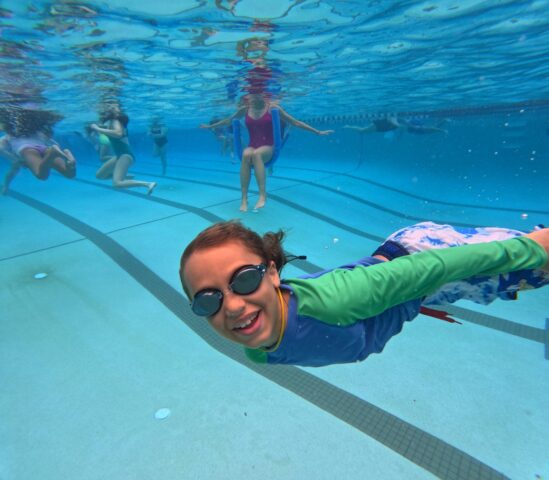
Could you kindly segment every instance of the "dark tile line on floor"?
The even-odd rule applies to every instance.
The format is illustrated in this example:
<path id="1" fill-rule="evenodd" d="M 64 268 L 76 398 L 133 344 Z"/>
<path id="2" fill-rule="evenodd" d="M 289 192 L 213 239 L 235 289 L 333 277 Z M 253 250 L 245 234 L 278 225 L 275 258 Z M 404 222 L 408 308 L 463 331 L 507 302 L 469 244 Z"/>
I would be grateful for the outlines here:
<path id="1" fill-rule="evenodd" d="M 549 352 L 548 327 L 544 329 L 528 326 L 461 307 L 451 305 L 444 309 L 461 319 L 489 328 L 545 344 L 545 358 L 549 360 Z M 130 190 L 116 190 L 123 193 L 165 205 L 197 215 L 212 223 L 225 220 L 201 208 L 156 196 L 150 196 Z M 308 261 L 298 260 L 292 264 L 306 273 L 314 273 L 324 269 Z M 331 223 L 331 219 L 308 209 L 305 209 L 298 204 L 291 202 L 292 207 L 314 217 Z M 102 183 L 81 179 L 75 181 L 110 190 L 115 190 L 111 187 Z M 382 242 L 384 238 L 365 232 L 358 231 L 359 236 Z M 218 186 L 214 183 L 189 180 L 190 182 Z M 235 187 L 221 186 L 225 189 L 239 190 Z M 17 255 L 0 260 L 2 261 L 17 257 L 22 255 Z"/>
<path id="2" fill-rule="evenodd" d="M 305 168 L 285 166 L 284 169 L 289 170 L 308 171 L 318 173 L 324 173 L 328 175 L 344 177 L 372 185 L 382 189 L 398 193 L 405 196 L 433 204 L 437 204 L 463 208 L 490 210 L 505 212 L 523 213 L 525 210 L 533 214 L 549 215 L 549 211 L 526 208 L 500 207 L 489 205 L 479 205 L 446 201 L 438 199 L 434 199 L 413 193 L 394 187 L 373 180 L 348 173 L 319 169 Z M 188 165 L 178 164 L 175 168 L 183 168 L 208 171 L 238 175 L 239 172 L 228 170 L 192 166 Z M 291 177 L 282 177 L 277 175 L 273 175 L 274 178 L 292 180 L 298 182 L 302 180 Z M 159 176 L 149 172 L 141 172 L 144 174 L 152 176 Z"/>
<path id="3" fill-rule="evenodd" d="M 20 193 L 10 192 L 14 198 L 63 224 L 88 239 L 154 296 L 191 329 L 218 351 L 292 392 L 357 429 L 441 479 L 454 480 L 481 478 L 488 480 L 509 478 L 464 452 L 352 394 L 298 368 L 290 366 L 270 366 L 254 364 L 247 360 L 241 348 L 217 336 L 205 322 L 191 314 L 188 303 L 182 295 L 114 240 L 92 227 L 48 205 Z M 194 212 L 209 221 L 218 221 L 223 219 L 193 206 Z"/>
<path id="4" fill-rule="evenodd" d="M 283 177 L 276 177 L 279 178 L 294 181 L 300 185 L 305 184 L 321 189 L 327 190 L 334 194 L 351 199 L 356 202 L 402 219 L 411 220 L 415 222 L 428 221 L 444 224 L 451 224 L 464 227 L 476 227 L 477 225 L 440 219 L 428 219 L 400 212 L 396 210 L 388 208 L 360 197 L 340 191 L 335 188 L 317 184 L 313 182 Z M 307 215 L 315 217 L 327 223 L 359 236 L 376 241 L 383 241 L 384 237 L 373 235 L 305 207 L 282 196 L 271 192 L 268 196 L 268 200 L 274 200 Z M 135 171 L 139 175 L 146 175 L 180 182 L 211 186 L 217 188 L 239 192 L 240 188 L 220 183 L 203 181 L 170 176 L 159 176 L 140 171 Z"/>

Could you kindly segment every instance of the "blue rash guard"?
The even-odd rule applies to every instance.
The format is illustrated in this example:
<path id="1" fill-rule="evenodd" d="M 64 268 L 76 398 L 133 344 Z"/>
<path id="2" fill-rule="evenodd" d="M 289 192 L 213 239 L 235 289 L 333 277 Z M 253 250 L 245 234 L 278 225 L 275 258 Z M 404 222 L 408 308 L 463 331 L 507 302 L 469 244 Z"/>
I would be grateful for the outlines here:
<path id="1" fill-rule="evenodd" d="M 298 314 L 298 302 L 293 288 L 287 284 L 281 284 L 281 289 L 290 291 L 287 322 L 283 338 L 277 349 L 271 352 L 259 350 L 246 349 L 247 356 L 257 362 L 273 364 L 287 364 L 318 367 L 336 363 L 348 363 L 363 360 L 372 353 L 380 353 L 390 338 L 400 332 L 405 321 L 410 321 L 418 315 L 421 303 L 419 299 L 406 302 L 393 307 L 376 316 L 345 326 L 329 324 L 307 315 Z M 365 257 L 357 262 L 340 267 L 351 270 L 357 265 L 368 266 L 383 262 L 374 257 Z M 329 272 L 329 270 L 310 275 L 300 276 L 301 279 L 316 278 Z"/>

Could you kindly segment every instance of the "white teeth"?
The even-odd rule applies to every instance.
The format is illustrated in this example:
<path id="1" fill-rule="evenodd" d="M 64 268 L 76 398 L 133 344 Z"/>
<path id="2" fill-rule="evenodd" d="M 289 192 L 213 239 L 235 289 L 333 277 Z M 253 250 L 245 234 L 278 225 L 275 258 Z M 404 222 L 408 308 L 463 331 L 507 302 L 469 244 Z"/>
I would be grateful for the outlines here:
<path id="1" fill-rule="evenodd" d="M 248 318 L 248 319 L 238 324 L 236 324 L 234 328 L 238 328 L 239 329 L 244 328 L 250 325 L 254 319 L 255 319 L 257 314 L 253 314 L 253 315 Z"/>

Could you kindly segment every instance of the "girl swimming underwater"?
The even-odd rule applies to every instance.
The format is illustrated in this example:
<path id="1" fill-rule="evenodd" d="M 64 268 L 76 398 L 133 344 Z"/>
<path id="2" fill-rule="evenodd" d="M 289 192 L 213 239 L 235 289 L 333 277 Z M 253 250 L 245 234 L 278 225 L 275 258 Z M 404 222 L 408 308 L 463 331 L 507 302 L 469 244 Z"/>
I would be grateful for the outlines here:
<path id="1" fill-rule="evenodd" d="M 444 305 L 462 299 L 487 304 L 498 298 L 513 299 L 520 290 L 538 288 L 549 284 L 549 229 L 545 228 L 528 234 L 514 230 L 498 228 L 475 228 L 463 229 L 426 222 L 396 232 L 370 256 L 338 268 L 287 280 L 281 279 L 279 273 L 287 260 L 282 248 L 283 232 L 269 232 L 262 237 L 235 221 L 217 223 L 201 232 L 186 248 L 181 258 L 180 277 L 194 313 L 206 317 L 217 333 L 245 347 L 248 357 L 256 362 L 316 366 L 361 361 L 372 353 L 380 353 L 389 339 L 401 331 L 404 323 L 416 317 L 422 306 Z"/>

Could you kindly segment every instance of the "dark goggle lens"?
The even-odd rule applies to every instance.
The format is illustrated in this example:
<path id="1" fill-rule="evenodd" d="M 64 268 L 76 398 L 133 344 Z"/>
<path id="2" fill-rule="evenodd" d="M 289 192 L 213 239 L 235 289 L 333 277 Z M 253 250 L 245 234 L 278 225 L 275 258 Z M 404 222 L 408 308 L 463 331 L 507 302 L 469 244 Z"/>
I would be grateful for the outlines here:
<path id="1" fill-rule="evenodd" d="M 212 316 L 216 314 L 219 310 L 221 306 L 222 302 L 223 294 L 219 291 L 204 291 L 197 294 L 194 299 L 191 307 L 194 313 L 199 316 Z"/>
<path id="2" fill-rule="evenodd" d="M 265 269 L 260 267 L 264 266 L 259 266 L 239 271 L 230 285 L 231 290 L 235 293 L 241 295 L 245 295 L 250 294 L 257 290 L 262 280 Z"/>

